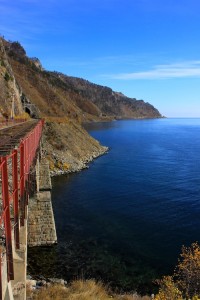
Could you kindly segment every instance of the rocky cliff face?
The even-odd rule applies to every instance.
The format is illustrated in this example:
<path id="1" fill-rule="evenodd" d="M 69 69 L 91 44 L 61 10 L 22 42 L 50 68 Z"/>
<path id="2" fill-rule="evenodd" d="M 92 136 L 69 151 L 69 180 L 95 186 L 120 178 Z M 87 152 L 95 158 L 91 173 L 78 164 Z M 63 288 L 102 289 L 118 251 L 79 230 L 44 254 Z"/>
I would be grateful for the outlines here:
<path id="1" fill-rule="evenodd" d="M 85 122 L 94 121 L 104 121 L 123 118 L 157 118 L 161 117 L 160 113 L 151 105 L 141 100 L 131 99 L 120 93 L 116 93 L 109 88 L 90 83 L 86 80 L 67 76 L 57 72 L 48 72 L 43 69 L 39 59 L 35 58 L 28 58 L 24 49 L 18 42 L 11 43 L 1 39 L 0 50 L 0 86 L 1 90 L 0 99 L 0 112 L 3 116 L 7 115 L 10 116 L 10 110 L 13 104 L 16 115 L 20 115 L 24 112 L 28 113 L 31 117 L 38 117 L 45 118 L 46 122 L 45 135 L 45 149 L 46 155 L 49 159 L 52 173 L 72 172 L 84 168 L 87 162 L 91 160 L 95 157 L 105 152 L 107 148 L 103 147 L 96 141 L 82 128 L 81 124 Z"/>
<path id="2" fill-rule="evenodd" d="M 0 117 L 3 117 L 10 116 L 11 112 L 11 109 L 13 105 L 12 103 L 14 103 L 14 112 L 17 116 L 23 113 L 23 109 L 22 104 L 20 99 L 20 95 L 21 93 L 20 88 L 16 82 L 14 74 L 11 66 L 9 63 L 7 55 L 5 51 L 5 49 L 1 39 L 0 40 Z"/>

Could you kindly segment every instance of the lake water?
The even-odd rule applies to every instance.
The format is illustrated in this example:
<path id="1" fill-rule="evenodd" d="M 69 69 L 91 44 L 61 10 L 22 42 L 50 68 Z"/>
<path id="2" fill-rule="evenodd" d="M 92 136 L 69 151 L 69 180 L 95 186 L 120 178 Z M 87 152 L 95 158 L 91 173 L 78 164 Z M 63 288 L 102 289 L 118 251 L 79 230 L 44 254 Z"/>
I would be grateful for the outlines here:
<path id="1" fill-rule="evenodd" d="M 76 174 L 54 178 L 52 197 L 58 237 L 58 245 L 51 248 L 37 248 L 30 250 L 33 256 L 29 262 L 29 270 L 37 275 L 39 271 L 46 276 L 64 278 L 68 280 L 76 278 L 93 278 L 102 279 L 113 287 L 117 287 L 123 290 L 132 290 L 136 289 L 145 293 L 153 290 L 152 281 L 162 275 L 172 273 L 182 246 L 200 240 L 200 119 L 158 119 L 154 120 L 131 120 L 92 124 L 87 127 L 91 135 L 110 148 L 108 154 L 102 156 L 91 163 L 89 169 Z"/>

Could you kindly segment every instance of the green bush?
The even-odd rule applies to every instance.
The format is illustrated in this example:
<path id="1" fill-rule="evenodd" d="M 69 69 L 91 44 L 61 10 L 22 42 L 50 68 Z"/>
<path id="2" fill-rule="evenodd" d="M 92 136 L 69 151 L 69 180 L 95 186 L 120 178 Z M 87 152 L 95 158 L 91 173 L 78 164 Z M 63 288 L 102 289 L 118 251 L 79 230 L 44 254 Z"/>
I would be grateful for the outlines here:
<path id="1" fill-rule="evenodd" d="M 3 60 L 0 60 L 0 66 L 5 67 L 5 64 Z"/>
<path id="2" fill-rule="evenodd" d="M 10 75 L 6 72 L 4 76 L 4 78 L 7 82 L 11 79 Z"/>

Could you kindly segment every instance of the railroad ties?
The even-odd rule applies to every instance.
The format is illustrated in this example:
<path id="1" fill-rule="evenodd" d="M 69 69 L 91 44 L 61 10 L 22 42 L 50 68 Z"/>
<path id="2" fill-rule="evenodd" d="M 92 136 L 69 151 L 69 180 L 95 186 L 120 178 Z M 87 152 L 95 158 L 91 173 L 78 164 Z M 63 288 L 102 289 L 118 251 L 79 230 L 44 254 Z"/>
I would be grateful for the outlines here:
<path id="1" fill-rule="evenodd" d="M 16 125 L 7 127 L 0 130 L 0 156 L 4 156 L 10 153 L 14 148 L 18 146 L 22 138 L 23 138 L 35 127 L 38 122 L 38 120 L 32 120 L 26 122 L 20 123 Z"/>

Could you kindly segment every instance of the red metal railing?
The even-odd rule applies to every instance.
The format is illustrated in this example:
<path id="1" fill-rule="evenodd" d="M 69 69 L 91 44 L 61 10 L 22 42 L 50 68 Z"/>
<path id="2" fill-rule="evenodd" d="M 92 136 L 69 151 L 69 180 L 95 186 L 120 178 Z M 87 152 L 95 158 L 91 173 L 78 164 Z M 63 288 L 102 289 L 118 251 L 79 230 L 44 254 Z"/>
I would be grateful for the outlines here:
<path id="1" fill-rule="evenodd" d="M 20 248 L 20 243 L 19 232 L 20 226 L 24 226 L 24 221 L 26 218 L 26 207 L 28 203 L 29 193 L 29 189 L 28 185 L 31 166 L 36 156 L 42 134 L 42 132 L 44 121 L 40 120 L 32 131 L 29 133 L 22 139 L 18 148 L 13 150 L 11 154 L 0 158 L 0 201 L 2 205 L 0 212 L 0 237 L 2 241 L 5 241 L 5 248 L 1 246 L 0 251 L 0 300 L 2 297 L 2 272 L 1 268 L 3 255 L 6 254 L 7 266 L 7 280 L 9 281 L 14 279 L 13 257 L 12 240 L 12 227 L 14 230 L 14 241 L 16 250 Z M 4 253 L 1 253 L 3 249 Z"/>

